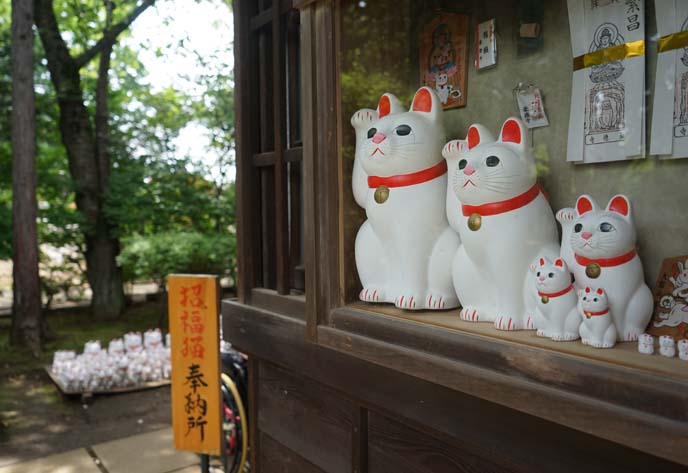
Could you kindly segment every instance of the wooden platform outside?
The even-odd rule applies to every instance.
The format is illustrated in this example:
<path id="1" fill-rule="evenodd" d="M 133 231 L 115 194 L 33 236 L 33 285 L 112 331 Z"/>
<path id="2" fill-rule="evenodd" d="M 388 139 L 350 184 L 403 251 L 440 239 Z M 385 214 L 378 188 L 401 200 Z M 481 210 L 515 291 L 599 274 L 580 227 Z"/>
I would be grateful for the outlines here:
<path id="1" fill-rule="evenodd" d="M 83 396 L 87 397 L 97 394 L 107 395 L 108 394 L 118 394 L 138 391 L 156 388 L 170 384 L 170 380 L 151 381 L 137 386 L 118 387 L 105 390 L 96 390 L 92 391 L 84 390 L 70 390 L 63 386 L 55 374 L 51 370 L 51 366 L 47 365 L 44 368 L 49 377 L 58 388 L 61 394 L 67 396 Z"/>

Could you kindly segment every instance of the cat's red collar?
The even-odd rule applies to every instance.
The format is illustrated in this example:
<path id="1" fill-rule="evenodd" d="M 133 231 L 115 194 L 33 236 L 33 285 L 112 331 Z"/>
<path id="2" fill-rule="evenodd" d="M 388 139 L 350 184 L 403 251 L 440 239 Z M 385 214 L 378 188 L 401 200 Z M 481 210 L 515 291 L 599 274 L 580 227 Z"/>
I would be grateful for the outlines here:
<path id="1" fill-rule="evenodd" d="M 627 253 L 614 257 L 609 258 L 591 259 L 585 257 L 574 253 L 574 256 L 577 262 L 582 266 L 587 266 L 594 263 L 602 267 L 611 267 L 618 266 L 627 262 L 631 260 L 636 256 L 637 252 L 635 248 Z"/>
<path id="2" fill-rule="evenodd" d="M 541 297 L 555 298 L 563 295 L 569 292 L 574 288 L 573 283 L 566 288 L 558 292 L 554 293 L 546 293 L 538 291 L 538 295 Z"/>
<path id="3" fill-rule="evenodd" d="M 610 312 L 609 311 L 608 307 L 607 309 L 600 311 L 595 312 L 593 311 L 583 311 L 586 317 L 602 316 Z"/>
<path id="4" fill-rule="evenodd" d="M 462 212 L 463 216 L 468 217 L 474 214 L 482 216 L 490 216 L 505 213 L 523 207 L 533 201 L 541 193 L 541 186 L 536 183 L 527 191 L 513 198 L 502 201 L 478 205 L 474 205 L 462 204 Z"/>
<path id="5" fill-rule="evenodd" d="M 439 177 L 447 172 L 447 162 L 443 159 L 435 165 L 429 168 L 413 173 L 385 177 L 377 176 L 368 176 L 368 184 L 369 188 L 377 188 L 383 185 L 390 188 L 408 186 L 423 183 Z"/>

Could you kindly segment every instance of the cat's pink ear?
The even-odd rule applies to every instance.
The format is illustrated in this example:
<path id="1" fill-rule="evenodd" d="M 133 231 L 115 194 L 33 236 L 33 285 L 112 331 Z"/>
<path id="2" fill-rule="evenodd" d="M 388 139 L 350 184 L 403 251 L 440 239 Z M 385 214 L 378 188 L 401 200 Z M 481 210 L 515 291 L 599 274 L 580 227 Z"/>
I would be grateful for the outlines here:
<path id="1" fill-rule="evenodd" d="M 431 90 L 427 87 L 421 87 L 416 93 L 413 100 L 412 107 L 412 111 L 429 113 L 433 111 L 433 98 Z"/>
<path id="2" fill-rule="evenodd" d="M 591 288 L 590 287 L 586 287 L 585 289 L 585 293 L 589 293 L 591 292 Z"/>
<path id="3" fill-rule="evenodd" d="M 468 131 L 467 138 L 469 150 L 473 148 L 479 144 L 481 140 L 480 133 L 477 127 L 475 126 L 471 126 Z"/>
<path id="4" fill-rule="evenodd" d="M 523 146 L 525 145 L 526 137 L 526 128 L 520 120 L 512 117 L 506 120 L 502 126 L 499 140 L 502 142 L 512 143 Z"/>
<path id="5" fill-rule="evenodd" d="M 598 293 L 596 294 L 603 295 L 604 293 L 603 289 L 599 288 L 598 288 L 596 292 Z"/>
<path id="6" fill-rule="evenodd" d="M 391 106 L 389 97 L 387 95 L 383 95 L 380 99 L 378 105 L 378 117 L 381 118 L 390 114 L 391 110 Z"/>
<path id="7" fill-rule="evenodd" d="M 539 261 L 540 266 L 544 266 L 545 264 L 545 262 L 543 258 L 540 258 Z"/>
<path id="8" fill-rule="evenodd" d="M 579 216 L 597 209 L 595 202 L 590 197 L 586 195 L 582 195 L 577 199 L 576 204 L 576 210 Z"/>
<path id="9" fill-rule="evenodd" d="M 563 268 L 564 263 L 562 259 L 560 258 L 559 258 L 555 260 L 554 265 L 558 267 Z"/>
<path id="10" fill-rule="evenodd" d="M 625 217 L 629 217 L 631 212 L 631 205 L 629 200 L 626 196 L 622 195 L 615 195 L 610 201 L 607 206 L 607 210 L 613 212 L 620 214 Z"/>

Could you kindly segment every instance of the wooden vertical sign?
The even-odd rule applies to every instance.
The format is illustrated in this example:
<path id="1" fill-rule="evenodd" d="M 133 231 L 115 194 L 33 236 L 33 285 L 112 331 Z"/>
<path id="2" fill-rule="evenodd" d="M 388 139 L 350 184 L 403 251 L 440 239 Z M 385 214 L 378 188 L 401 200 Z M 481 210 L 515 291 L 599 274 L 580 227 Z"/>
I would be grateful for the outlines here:
<path id="1" fill-rule="evenodd" d="M 171 375 L 174 442 L 176 449 L 219 456 L 221 448 L 220 436 L 221 430 L 221 406 L 218 313 L 218 280 L 216 276 L 196 275 L 169 275 L 168 280 L 169 324 L 171 339 L 171 354 L 172 370 Z"/>

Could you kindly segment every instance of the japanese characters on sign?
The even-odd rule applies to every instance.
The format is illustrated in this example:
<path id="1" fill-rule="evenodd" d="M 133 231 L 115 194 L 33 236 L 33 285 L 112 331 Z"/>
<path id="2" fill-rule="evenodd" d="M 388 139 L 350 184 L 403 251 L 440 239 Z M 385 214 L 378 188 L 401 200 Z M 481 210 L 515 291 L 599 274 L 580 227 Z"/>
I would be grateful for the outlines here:
<path id="1" fill-rule="evenodd" d="M 169 291 L 169 321 L 172 350 L 172 388 L 173 426 L 175 437 L 175 448 L 208 454 L 220 454 L 220 422 L 219 349 L 217 279 L 213 276 L 170 275 L 168 279 Z"/>

